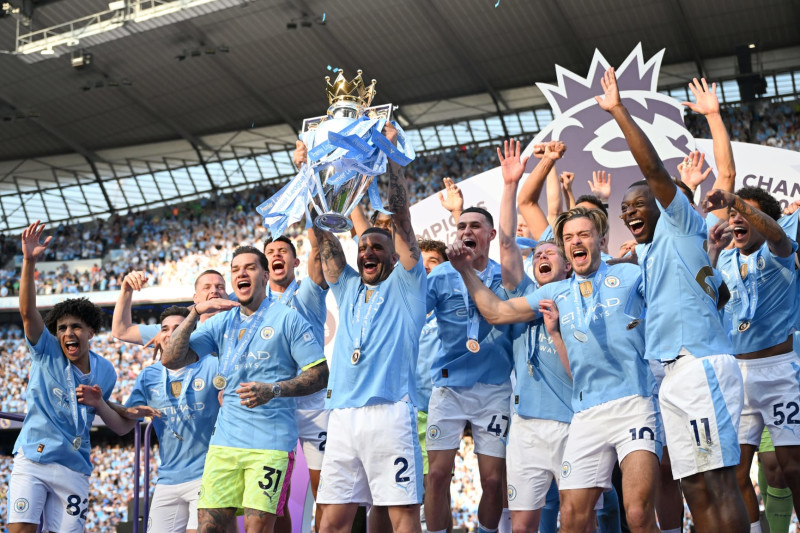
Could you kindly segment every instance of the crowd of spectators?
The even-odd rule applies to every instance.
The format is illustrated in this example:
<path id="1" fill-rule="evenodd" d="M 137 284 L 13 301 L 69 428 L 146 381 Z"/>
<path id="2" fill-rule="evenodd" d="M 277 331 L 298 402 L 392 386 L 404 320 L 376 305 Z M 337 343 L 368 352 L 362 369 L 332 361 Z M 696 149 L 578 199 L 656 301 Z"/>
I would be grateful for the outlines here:
<path id="1" fill-rule="evenodd" d="M 766 100 L 754 103 L 723 107 L 721 111 L 732 141 L 758 144 L 787 149 L 800 152 L 800 101 L 771 103 Z M 687 127 L 696 138 L 710 138 L 710 132 L 706 120 L 702 116 L 692 113 L 688 113 L 685 120 Z"/>

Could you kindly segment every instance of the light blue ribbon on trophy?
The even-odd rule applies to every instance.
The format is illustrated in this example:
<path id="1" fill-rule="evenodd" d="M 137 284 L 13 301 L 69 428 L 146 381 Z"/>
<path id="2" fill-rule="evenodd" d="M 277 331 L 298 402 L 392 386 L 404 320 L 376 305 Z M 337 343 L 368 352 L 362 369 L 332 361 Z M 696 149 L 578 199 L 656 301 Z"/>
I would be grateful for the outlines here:
<path id="1" fill-rule="evenodd" d="M 288 306 L 295 294 L 299 288 L 299 285 L 296 279 L 293 279 L 290 284 L 283 293 L 277 294 L 277 302 Z M 273 293 L 271 289 L 268 284 L 268 294 L 267 296 L 269 300 L 273 300 Z"/>
<path id="2" fill-rule="evenodd" d="M 177 397 L 177 407 L 173 402 L 171 398 L 171 392 L 168 386 L 168 372 L 167 368 L 162 366 L 162 389 L 165 394 L 165 401 L 171 406 L 175 408 L 176 418 L 181 417 L 181 400 L 185 400 L 188 387 L 193 375 L 190 369 L 185 368 L 185 375 L 181 382 L 181 389 Z M 163 423 L 176 439 L 180 441 L 184 440 L 182 436 L 176 431 L 170 421 L 169 413 L 165 418 L 162 418 Z"/>
<path id="3" fill-rule="evenodd" d="M 281 235 L 288 226 L 302 219 L 304 215 L 308 215 L 308 204 L 312 195 L 318 186 L 319 180 L 309 166 L 304 164 L 299 173 L 288 183 L 269 199 L 256 208 L 257 212 L 264 217 L 264 224 L 268 226 L 273 236 Z"/>
<path id="4" fill-rule="evenodd" d="M 72 365 L 68 359 L 64 371 L 67 384 L 67 392 L 70 410 L 76 432 L 76 435 L 72 441 L 72 446 L 75 451 L 79 451 L 82 445 L 82 437 L 85 431 L 87 422 L 87 406 L 82 404 L 78 405 L 76 389 L 73 373 Z"/>
<path id="5" fill-rule="evenodd" d="M 354 306 L 352 319 L 353 323 L 360 325 L 358 336 L 355 340 L 353 352 L 351 356 L 351 364 L 356 365 L 361 358 L 361 346 L 367 328 L 371 322 L 370 314 L 372 315 L 374 304 L 378 301 L 380 292 L 378 288 L 372 289 L 368 288 L 362 283 L 357 294 L 357 302 Z M 367 308 L 362 317 L 362 310 L 366 299 L 366 295 L 362 298 L 362 290 L 366 288 L 369 291 L 373 291 L 370 296 Z"/>
<path id="6" fill-rule="evenodd" d="M 338 189 L 361 174 L 368 176 L 376 176 L 386 172 L 387 157 L 403 167 L 414 159 L 415 153 L 400 126 L 392 121 L 398 132 L 397 146 L 391 143 L 381 132 L 385 124 L 385 119 L 372 119 L 362 116 L 338 132 L 328 132 L 328 139 L 308 151 L 308 162 L 291 181 L 269 199 L 256 208 L 273 235 L 281 235 L 288 226 L 301 220 L 304 215 L 310 220 L 308 205 L 313 199 L 319 197 L 325 202 L 322 185 L 318 173 L 330 167 L 335 168 L 335 173 L 327 179 L 326 185 L 331 185 Z M 374 179 L 366 190 L 373 208 L 386 214 L 392 214 L 384 209 L 377 183 Z M 311 146 L 315 131 L 308 131 L 304 137 L 304 143 Z M 327 204 L 315 207 L 327 210 Z M 348 216 L 350 212 L 344 212 L 342 216 Z"/>
<path id="7" fill-rule="evenodd" d="M 467 334 L 467 340 L 466 345 L 468 350 L 473 353 L 480 351 L 480 346 L 478 338 L 479 334 L 479 327 L 481 316 L 475 305 L 471 303 L 469 294 L 463 279 L 459 277 L 461 284 L 461 289 L 466 309 L 468 313 Z M 487 267 L 483 272 L 477 274 L 479 278 L 487 288 L 491 288 L 494 274 L 494 264 L 490 262 Z"/>
<path id="8" fill-rule="evenodd" d="M 236 310 L 231 313 L 232 317 L 228 322 L 223 338 L 225 343 L 225 349 L 219 360 L 219 373 L 214 377 L 213 384 L 219 390 L 224 390 L 227 384 L 227 378 L 234 363 L 240 359 L 246 350 L 250 342 L 261 325 L 264 316 L 274 302 L 274 301 L 265 298 L 255 315 L 250 318 L 249 323 L 245 332 L 241 339 L 238 338 L 239 325 L 241 320 L 241 310 Z"/>
<path id="9" fill-rule="evenodd" d="M 739 323 L 737 326 L 738 332 L 743 332 L 750 328 L 750 322 L 754 316 L 756 310 L 758 299 L 758 281 L 757 266 L 760 255 L 760 249 L 748 256 L 745 263 L 740 265 L 741 254 L 736 250 L 734 256 L 737 273 L 733 276 L 735 281 L 736 286 L 741 298 L 741 305 L 737 314 L 736 318 Z M 743 271 L 746 276 L 740 276 Z"/>
<path id="10" fill-rule="evenodd" d="M 586 333 L 592 320 L 599 294 L 599 290 L 602 285 L 608 266 L 602 261 L 599 268 L 592 277 L 580 280 L 575 276 L 570 279 L 571 288 L 573 295 L 576 317 L 575 328 L 573 335 L 577 341 L 584 343 L 588 341 L 588 336 Z M 580 285 L 588 282 L 591 289 L 591 293 L 585 296 L 580 289 Z M 584 299 L 589 312 L 584 314 Z"/>
<path id="11" fill-rule="evenodd" d="M 630 314 L 633 307 L 633 303 L 635 299 L 634 296 L 638 291 L 641 284 L 644 293 L 643 282 L 643 275 L 640 274 L 631 288 L 626 301 L 623 312 L 631 321 L 626 326 L 626 330 L 632 330 L 642 323 L 646 314 L 646 307 L 644 298 L 641 299 L 642 307 L 638 317 Z"/>

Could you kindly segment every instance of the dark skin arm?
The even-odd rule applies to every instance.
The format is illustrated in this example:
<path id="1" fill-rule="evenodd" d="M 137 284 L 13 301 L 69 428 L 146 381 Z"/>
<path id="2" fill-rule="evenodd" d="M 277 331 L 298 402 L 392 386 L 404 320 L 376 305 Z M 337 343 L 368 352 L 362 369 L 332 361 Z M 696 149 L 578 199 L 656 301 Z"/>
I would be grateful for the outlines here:
<path id="1" fill-rule="evenodd" d="M 329 372 L 328 365 L 324 360 L 312 367 L 307 369 L 291 380 L 277 382 L 281 389 L 281 397 L 291 397 L 304 396 L 319 391 L 327 386 Z M 241 384 L 236 392 L 241 399 L 241 404 L 251 408 L 268 403 L 274 397 L 272 393 L 274 383 L 250 382 Z"/>
<path id="2" fill-rule="evenodd" d="M 605 73 L 601 81 L 605 95 L 595 97 L 601 108 L 610 113 L 620 127 L 624 135 L 631 152 L 648 184 L 654 196 L 664 208 L 670 205 L 677 191 L 677 187 L 672 180 L 670 175 L 664 166 L 651 142 L 634 120 L 621 101 L 614 69 L 610 68 Z"/>

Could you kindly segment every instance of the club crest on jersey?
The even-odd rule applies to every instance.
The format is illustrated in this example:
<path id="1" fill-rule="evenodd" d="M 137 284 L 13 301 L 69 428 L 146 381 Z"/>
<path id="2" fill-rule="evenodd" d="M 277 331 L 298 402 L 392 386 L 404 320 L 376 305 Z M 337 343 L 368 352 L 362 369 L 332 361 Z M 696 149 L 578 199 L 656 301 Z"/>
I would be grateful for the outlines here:
<path id="1" fill-rule="evenodd" d="M 204 379 L 198 377 L 193 380 L 192 386 L 193 390 L 197 392 L 202 391 L 205 387 L 205 383 Z"/>
<path id="2" fill-rule="evenodd" d="M 561 477 L 564 478 L 568 477 L 571 473 L 571 465 L 568 461 L 564 461 L 562 464 L 562 470 Z"/>
<path id="3" fill-rule="evenodd" d="M 27 499 L 23 498 L 18 498 L 14 503 L 14 510 L 19 513 L 23 513 L 27 511 L 29 507 L 29 503 Z"/>
<path id="4" fill-rule="evenodd" d="M 619 286 L 620 282 L 619 278 L 615 276 L 609 276 L 605 279 L 604 283 L 607 287 L 611 288 L 615 288 Z"/>
<path id="5" fill-rule="evenodd" d="M 430 440 L 435 440 L 439 438 L 441 433 L 440 429 L 437 425 L 433 425 L 429 427 L 427 431 L 427 435 Z"/>
<path id="6" fill-rule="evenodd" d="M 309 332 L 307 332 L 303 334 L 303 339 L 305 342 L 309 342 L 313 339 L 313 335 Z"/>
<path id="7" fill-rule="evenodd" d="M 757 267 L 759 270 L 763 270 L 765 267 L 766 266 L 764 257 L 763 256 L 759 256 L 757 260 Z"/>
<path id="8" fill-rule="evenodd" d="M 272 338 L 274 334 L 274 330 L 272 327 L 266 326 L 268 327 L 265 327 L 261 330 L 260 335 L 263 340 L 268 340 Z"/>
<path id="9" fill-rule="evenodd" d="M 514 486 L 508 483 L 507 488 L 507 497 L 509 501 L 513 501 L 515 498 L 517 494 L 517 492 Z"/>

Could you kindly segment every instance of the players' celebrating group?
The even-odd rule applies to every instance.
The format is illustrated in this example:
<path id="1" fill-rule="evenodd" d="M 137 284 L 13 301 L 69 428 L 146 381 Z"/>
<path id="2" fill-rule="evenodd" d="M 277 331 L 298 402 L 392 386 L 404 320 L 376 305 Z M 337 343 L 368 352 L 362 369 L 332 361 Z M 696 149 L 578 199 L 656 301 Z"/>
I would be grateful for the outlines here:
<path id="1" fill-rule="evenodd" d="M 125 342 L 154 345 L 162 360 L 142 370 L 125 406 L 108 402 L 115 380 L 113 365 L 89 350 L 89 340 L 102 324 L 102 313 L 86 299 L 67 300 L 53 308 L 44 320 L 36 309 L 33 266 L 48 244 L 38 221 L 24 231 L 20 310 L 33 361 L 27 398 L 28 414 L 17 442 L 9 496 L 9 522 L 12 533 L 34 531 L 43 515 L 45 531 L 83 531 L 89 494 L 89 430 L 97 413 L 114 432 L 128 433 L 142 416 L 153 417 L 162 464 L 147 527 L 150 532 L 228 532 L 241 512 L 248 532 L 291 531 L 286 506 L 298 438 L 307 462 L 317 509 L 317 531 L 349 533 L 359 506 L 368 506 L 370 531 L 421 532 L 420 504 L 428 532 L 443 533 L 451 529 L 450 481 L 459 444 L 468 426 L 475 444 L 482 490 L 477 531 L 555 531 L 559 509 L 561 531 L 619 530 L 620 517 L 633 532 L 682 531 L 684 496 L 697 531 L 760 532 L 758 503 L 749 476 L 751 462 L 766 432 L 791 495 L 800 505 L 800 360 L 792 345 L 797 313 L 797 213 L 782 217 L 778 202 L 761 189 L 745 188 L 734 194 L 735 165 L 713 86 L 695 79 L 690 87 L 697 101 L 685 104 L 706 117 L 712 136 L 718 176 L 703 202 L 704 218 L 694 206 L 692 190 L 705 178 L 695 153 L 680 167 L 681 179 L 673 178 L 621 100 L 613 68 L 603 74 L 598 105 L 616 121 L 644 178 L 628 188 L 618 209 L 633 238 L 616 259 L 608 255 L 608 177 L 600 172 L 591 183 L 594 194 L 572 199 L 569 174 L 563 177 L 569 203 L 563 211 L 555 165 L 568 147 L 556 140 L 534 148 L 535 166 L 519 188 L 528 162 L 514 141 L 497 150 L 503 177 L 499 223 L 482 207 L 465 208 L 458 187 L 446 178 L 447 197 L 439 195 L 458 227 L 452 244 L 416 240 L 402 167 L 388 162 L 389 216 L 368 221 L 359 208 L 352 214 L 358 246 L 357 269 L 347 264 L 339 237 L 316 228 L 309 232 L 308 278 L 296 281 L 297 253 L 289 238 L 274 236 L 263 247 L 240 246 L 231 257 L 232 300 L 220 272 L 206 271 L 197 278 L 192 308 L 168 307 L 157 326 L 134 325 L 131 319 L 132 295 L 147 283 L 145 272 L 127 274 L 114 313 L 112 333 Z M 323 355 L 327 290 L 337 301 L 339 319 L 330 362 Z M 550 208 L 546 217 L 537 200 L 546 181 Z M 304 165 L 308 151 L 299 140 L 294 163 Z M 500 263 L 489 258 L 490 243 L 498 238 Z M 387 123 L 385 135 L 393 141 L 397 132 Z"/>

